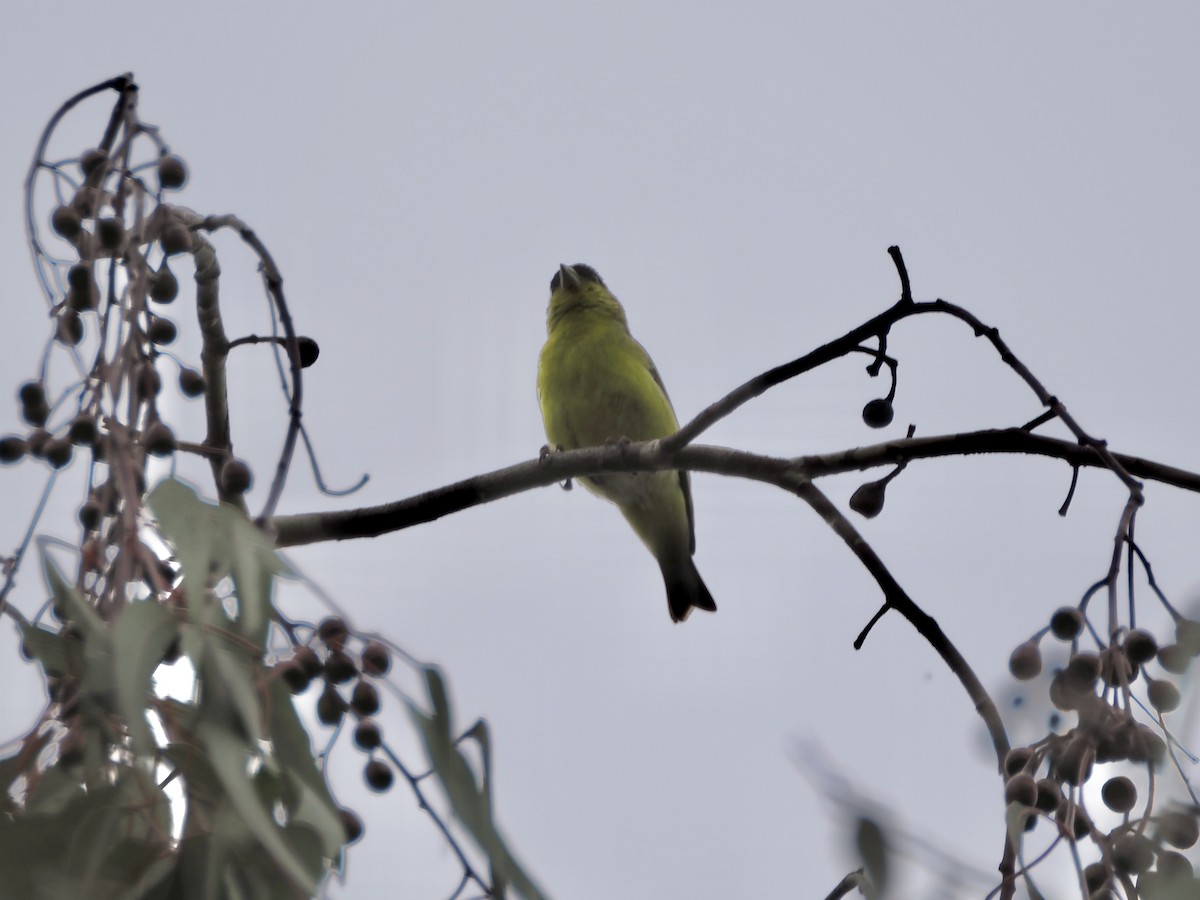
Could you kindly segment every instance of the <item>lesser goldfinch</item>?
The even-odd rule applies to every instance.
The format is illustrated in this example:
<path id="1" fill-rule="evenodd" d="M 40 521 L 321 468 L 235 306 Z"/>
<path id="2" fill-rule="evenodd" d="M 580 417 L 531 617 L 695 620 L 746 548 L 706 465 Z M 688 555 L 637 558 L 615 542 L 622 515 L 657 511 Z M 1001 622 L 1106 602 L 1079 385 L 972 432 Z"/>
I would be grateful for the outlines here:
<path id="1" fill-rule="evenodd" d="M 664 437 L 678 430 L 677 419 L 658 372 L 648 353 L 630 334 L 624 309 L 592 267 L 562 265 L 552 279 L 547 319 L 548 338 L 538 360 L 538 396 L 550 448 L 570 450 L 622 440 L 641 441 Z M 682 622 L 694 607 L 715 612 L 716 606 L 692 559 L 695 548 L 693 505 L 687 471 L 662 471 L 635 473 L 607 473 L 578 479 L 592 492 L 615 503 L 661 567 L 672 621 Z"/>

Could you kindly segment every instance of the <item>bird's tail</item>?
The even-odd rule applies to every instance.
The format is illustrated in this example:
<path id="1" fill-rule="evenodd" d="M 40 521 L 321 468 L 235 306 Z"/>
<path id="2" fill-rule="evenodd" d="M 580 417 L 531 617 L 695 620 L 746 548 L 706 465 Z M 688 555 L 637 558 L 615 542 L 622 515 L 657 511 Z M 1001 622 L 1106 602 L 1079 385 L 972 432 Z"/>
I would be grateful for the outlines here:
<path id="1" fill-rule="evenodd" d="M 715 613 L 717 607 L 714 600 L 702 579 L 690 556 L 675 565 L 662 567 L 670 613 L 673 622 L 685 621 L 693 607 Z"/>

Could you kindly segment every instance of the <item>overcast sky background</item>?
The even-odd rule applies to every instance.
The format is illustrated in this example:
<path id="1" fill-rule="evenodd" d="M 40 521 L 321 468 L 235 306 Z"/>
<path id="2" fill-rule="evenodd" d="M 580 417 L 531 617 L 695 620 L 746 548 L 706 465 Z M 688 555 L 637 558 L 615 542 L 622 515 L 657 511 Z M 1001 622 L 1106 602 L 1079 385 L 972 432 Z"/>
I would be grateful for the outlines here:
<path id="1" fill-rule="evenodd" d="M 684 420 L 759 371 L 803 354 L 884 309 L 899 293 L 887 246 L 902 246 L 918 298 L 958 301 L 987 321 L 1090 431 L 1121 451 L 1200 469 L 1195 399 L 1200 189 L 1198 7 L 1187 3 L 813 4 L 544 3 L 96 4 L 14 4 L 0 16 L 0 264 L 5 276 L 0 381 L 13 388 L 34 374 L 48 326 L 23 235 L 22 182 L 41 128 L 60 103 L 81 88 L 128 70 L 141 84 L 140 113 L 191 166 L 181 203 L 204 213 L 237 212 L 275 254 L 299 331 L 319 340 L 321 360 L 305 374 L 305 415 L 327 479 L 337 487 L 370 473 L 370 483 L 352 499 L 322 498 L 302 463 L 293 468 L 281 513 L 382 503 L 535 456 L 544 441 L 533 385 L 550 279 L 559 262 L 590 262 L 620 298 Z M 799 501 L 756 484 L 696 475 L 697 562 L 721 610 L 672 626 L 656 565 L 614 510 L 582 491 L 539 490 L 381 539 L 298 549 L 289 557 L 346 608 L 355 628 L 383 633 L 446 671 L 463 726 L 484 715 L 493 729 L 497 814 L 519 855 L 554 897 L 823 897 L 855 863 L 828 773 L 796 759 L 816 752 L 861 795 L 958 862 L 965 897 L 985 894 L 1003 844 L 1002 800 L 977 717 L 959 684 L 903 619 L 888 615 L 859 653 L 850 644 L 881 601 L 877 589 L 839 540 Z M 858 526 L 918 603 L 940 622 L 999 700 L 1008 696 L 1010 650 L 1104 573 L 1124 495 L 1113 477 L 1085 471 L 1068 518 L 1056 515 L 1071 473 L 1053 461 L 992 457 L 916 463 L 890 486 L 884 515 Z M 862 425 L 861 406 L 888 389 L 853 358 L 777 388 L 713 428 L 702 441 L 783 456 L 833 451 L 895 437 L 1020 425 L 1040 412 L 1032 395 L 964 325 L 926 316 L 896 328 L 888 349 L 901 360 L 896 422 L 880 433 Z M 457 864 L 402 785 L 380 798 L 357 784 L 363 760 L 346 738 L 334 753 L 335 790 L 368 824 L 332 897 L 449 895 Z M 270 354 L 246 347 L 231 361 L 235 447 L 261 475 L 251 505 L 260 507 L 287 422 Z M 1197 499 L 1151 484 L 1137 530 L 1166 592 L 1184 608 L 1197 598 Z M 226 323 L 231 336 L 270 328 L 253 258 L 228 236 L 220 241 Z M 20 733 L 40 708 L 34 669 L 17 661 L 12 628 L 0 628 L 5 736 Z M 0 555 L 16 545 L 43 482 L 41 467 L 0 470 Z M 96 143 L 110 106 L 102 100 L 64 126 L 62 157 Z M 46 530 L 69 539 L 83 466 L 78 464 L 49 509 Z M 390 706 L 384 727 L 411 765 L 422 767 L 399 703 Z M 201 439 L 199 407 L 177 399 L 169 409 L 181 436 Z M 289 585 L 280 604 L 297 615 L 318 615 L 311 592 Z M 902 896 L 922 896 L 924 854 L 903 870 Z M 15 597 L 28 612 L 43 598 L 33 565 Z M 821 484 L 842 507 L 863 476 L 846 476 Z M 0 404 L 0 434 L 21 430 L 16 403 Z M 187 295 L 170 310 L 186 332 L 195 323 Z M 1037 736 L 1038 717 L 1012 726 L 1016 742 Z M 178 352 L 195 360 L 199 343 L 187 332 Z"/>

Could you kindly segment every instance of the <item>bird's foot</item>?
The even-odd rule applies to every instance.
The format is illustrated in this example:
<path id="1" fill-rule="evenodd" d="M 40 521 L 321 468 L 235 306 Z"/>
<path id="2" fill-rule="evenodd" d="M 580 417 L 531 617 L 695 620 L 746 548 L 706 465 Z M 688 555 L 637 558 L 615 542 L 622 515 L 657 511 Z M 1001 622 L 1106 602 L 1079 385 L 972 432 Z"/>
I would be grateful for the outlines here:
<path id="1" fill-rule="evenodd" d="M 562 451 L 562 446 L 556 446 L 552 448 L 547 444 L 541 447 L 539 453 L 539 463 L 543 464 L 555 453 Z M 568 477 L 561 485 L 562 489 L 567 491 L 572 490 L 573 486 L 572 479 Z"/>

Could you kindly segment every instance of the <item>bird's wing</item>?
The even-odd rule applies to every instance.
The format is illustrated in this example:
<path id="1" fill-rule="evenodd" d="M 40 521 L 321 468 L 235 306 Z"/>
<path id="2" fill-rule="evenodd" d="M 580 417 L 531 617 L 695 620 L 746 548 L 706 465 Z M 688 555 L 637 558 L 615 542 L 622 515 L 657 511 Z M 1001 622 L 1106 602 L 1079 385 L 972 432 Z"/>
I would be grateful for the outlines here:
<path id="1" fill-rule="evenodd" d="M 695 554 L 694 509 L 690 488 L 690 479 L 687 471 L 679 471 L 680 486 L 683 493 L 687 516 L 689 535 L 689 553 Z M 652 359 L 639 342 L 633 341 L 639 351 L 649 372 L 661 390 L 673 414 L 673 407 L 664 383 Z"/>
<path id="2" fill-rule="evenodd" d="M 687 516 L 689 533 L 689 553 L 694 555 L 695 551 L 694 511 L 690 485 L 689 472 L 680 469 L 679 474 L 680 483 L 684 498 Z"/>

